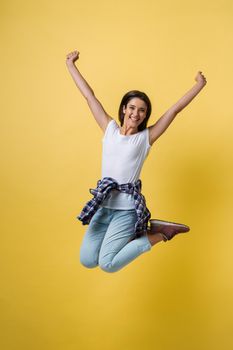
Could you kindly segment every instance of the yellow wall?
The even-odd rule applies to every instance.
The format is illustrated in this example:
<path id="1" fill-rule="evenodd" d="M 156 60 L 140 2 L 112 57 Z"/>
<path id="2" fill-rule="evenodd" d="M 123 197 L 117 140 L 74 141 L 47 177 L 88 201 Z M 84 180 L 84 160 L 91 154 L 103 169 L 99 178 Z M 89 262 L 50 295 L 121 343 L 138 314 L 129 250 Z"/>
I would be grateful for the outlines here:
<path id="1" fill-rule="evenodd" d="M 131 0 L 41 1 L 9 0 L 1 3 L 0 27 L 1 53 L 1 198 L 1 279 L 0 296 L 1 304 L 0 345 L 2 350 L 74 350 L 110 349 L 207 350 L 232 349 L 233 304 L 232 253 L 233 242 L 231 197 L 232 193 L 232 77 L 232 1 L 203 1 Z M 79 67 L 108 112 L 116 119 L 119 102 L 123 94 L 130 89 L 144 90 L 152 99 L 153 113 L 150 124 L 154 122 L 194 84 L 197 71 L 201 70 L 207 78 L 207 85 L 193 102 L 185 109 L 153 147 L 142 172 L 143 190 L 153 217 L 186 223 L 192 227 L 190 233 L 167 243 L 161 243 L 116 274 L 109 274 L 97 269 L 87 269 L 80 265 L 78 258 L 81 240 L 86 228 L 76 218 L 85 202 L 90 198 L 89 188 L 94 186 L 100 176 L 101 146 L 102 132 L 95 123 L 83 98 L 77 90 L 65 64 L 66 54 L 75 49 L 80 51 Z"/>

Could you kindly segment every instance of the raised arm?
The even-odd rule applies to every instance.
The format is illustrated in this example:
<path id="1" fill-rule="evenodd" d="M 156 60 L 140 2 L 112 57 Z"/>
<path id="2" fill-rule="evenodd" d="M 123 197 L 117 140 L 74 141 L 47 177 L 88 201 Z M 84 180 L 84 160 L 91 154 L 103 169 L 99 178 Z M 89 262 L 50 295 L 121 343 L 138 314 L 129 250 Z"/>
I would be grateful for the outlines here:
<path id="1" fill-rule="evenodd" d="M 194 98 L 202 89 L 206 84 L 207 83 L 206 79 L 200 70 L 195 77 L 196 83 L 185 95 L 181 98 L 170 108 L 165 112 L 155 124 L 149 127 L 149 132 L 150 142 L 151 146 L 165 131 L 174 119 L 178 113 L 182 111 Z"/>
<path id="2" fill-rule="evenodd" d="M 83 77 L 77 68 L 74 61 L 78 60 L 79 56 L 79 52 L 77 51 L 73 51 L 66 56 L 66 64 L 69 71 L 75 83 L 84 97 L 86 98 L 87 102 L 92 113 L 98 124 L 103 131 L 105 131 L 109 121 L 112 119 L 105 111 L 99 100 L 96 98 L 94 92 L 87 82 Z"/>

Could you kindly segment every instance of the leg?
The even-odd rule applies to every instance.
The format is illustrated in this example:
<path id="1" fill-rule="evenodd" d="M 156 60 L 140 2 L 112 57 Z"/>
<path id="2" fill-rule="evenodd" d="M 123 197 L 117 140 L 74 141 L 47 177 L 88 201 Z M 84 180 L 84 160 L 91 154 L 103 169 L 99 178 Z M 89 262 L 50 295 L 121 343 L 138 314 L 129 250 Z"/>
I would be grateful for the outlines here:
<path id="1" fill-rule="evenodd" d="M 80 251 L 80 260 L 81 264 L 88 268 L 92 268 L 98 266 L 99 254 L 100 249 L 111 218 L 107 209 L 100 207 L 97 211 L 92 218 L 87 230 L 83 238 L 83 239 Z"/>
<path id="2" fill-rule="evenodd" d="M 131 239 L 135 237 L 134 230 L 134 226 L 137 220 L 136 210 L 113 210 L 114 214 L 111 221 L 109 225 L 102 244 L 99 255 L 99 265 L 104 271 L 109 272 L 115 272 L 119 270 L 143 253 L 151 249 L 151 245 L 147 235 L 145 235 L 139 238 Z"/>

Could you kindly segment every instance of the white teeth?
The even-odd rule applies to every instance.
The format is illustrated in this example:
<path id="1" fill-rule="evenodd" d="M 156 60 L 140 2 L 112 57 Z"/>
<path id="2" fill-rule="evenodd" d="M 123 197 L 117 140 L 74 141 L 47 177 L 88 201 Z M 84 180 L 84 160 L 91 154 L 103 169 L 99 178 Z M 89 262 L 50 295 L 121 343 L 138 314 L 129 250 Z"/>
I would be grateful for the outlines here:
<path id="1" fill-rule="evenodd" d="M 130 118 L 133 120 L 137 121 L 140 120 L 132 116 Z"/>

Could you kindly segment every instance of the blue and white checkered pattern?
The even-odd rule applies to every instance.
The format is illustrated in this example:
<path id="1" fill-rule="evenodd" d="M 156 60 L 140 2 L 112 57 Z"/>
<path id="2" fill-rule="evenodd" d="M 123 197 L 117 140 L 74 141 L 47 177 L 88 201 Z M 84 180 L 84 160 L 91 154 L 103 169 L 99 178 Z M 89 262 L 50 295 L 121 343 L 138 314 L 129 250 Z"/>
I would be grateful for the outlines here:
<path id="1" fill-rule="evenodd" d="M 105 177 L 101 180 L 98 180 L 96 189 L 89 189 L 90 193 L 95 197 L 88 201 L 77 218 L 84 224 L 82 225 L 89 224 L 91 219 L 104 200 L 107 196 L 110 191 L 114 189 L 128 194 L 132 194 L 134 199 L 136 213 L 138 219 L 135 225 L 135 232 L 136 236 L 140 236 L 147 231 L 148 223 L 151 216 L 150 212 L 146 206 L 145 197 L 142 195 L 141 190 L 142 184 L 140 179 L 133 183 L 119 184 L 117 181 L 110 177 Z"/>

